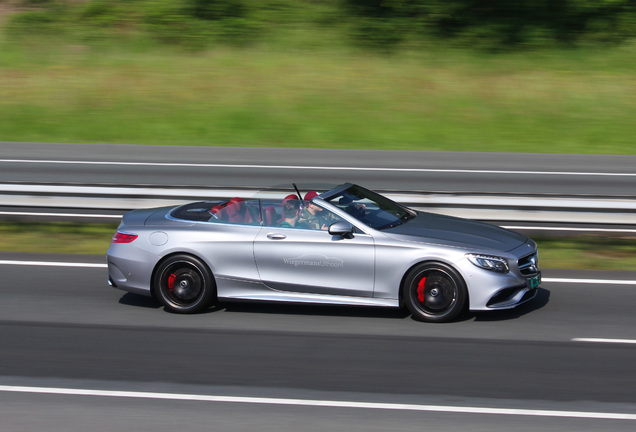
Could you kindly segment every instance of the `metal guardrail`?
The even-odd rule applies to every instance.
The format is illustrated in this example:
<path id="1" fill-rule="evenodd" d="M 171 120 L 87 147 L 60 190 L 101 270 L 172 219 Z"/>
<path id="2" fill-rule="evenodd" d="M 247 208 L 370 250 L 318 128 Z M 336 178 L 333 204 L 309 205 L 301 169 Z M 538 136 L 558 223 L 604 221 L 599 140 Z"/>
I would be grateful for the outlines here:
<path id="1" fill-rule="evenodd" d="M 384 191 L 385 195 L 396 201 L 420 210 L 481 220 L 531 222 L 636 225 L 636 198 L 611 198 L 578 196 L 562 197 L 549 195 L 537 196 L 445 193 L 423 193 Z M 172 205 L 199 200 L 218 198 L 230 198 L 235 196 L 250 197 L 279 198 L 290 191 L 243 188 L 239 189 L 178 187 L 83 185 L 2 183 L 0 187 L 0 207 L 23 207 L 47 209 L 55 208 L 78 209 L 124 210 Z"/>

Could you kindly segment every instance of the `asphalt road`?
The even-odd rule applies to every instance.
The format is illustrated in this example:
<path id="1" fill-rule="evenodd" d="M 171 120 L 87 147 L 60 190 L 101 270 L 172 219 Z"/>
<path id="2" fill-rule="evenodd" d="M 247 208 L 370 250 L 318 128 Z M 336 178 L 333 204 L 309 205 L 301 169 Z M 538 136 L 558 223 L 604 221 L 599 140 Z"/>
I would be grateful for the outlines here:
<path id="1" fill-rule="evenodd" d="M 378 190 L 574 195 L 615 196 L 633 196 L 636 189 L 636 156 L 482 153 L 309 149 L 284 149 L 209 147 L 190 147 L 0 142 L 0 182 L 28 182 L 139 185 L 147 184 L 184 186 L 257 187 L 295 183 L 332 184 L 350 181 Z"/>
<path id="2" fill-rule="evenodd" d="M 389 309 L 313 306 L 229 304 L 196 316 L 166 314 L 156 301 L 107 287 L 106 269 L 0 264 L 0 431 L 200 430 L 205 431 L 386 431 L 438 430 L 505 431 L 563 430 L 582 431 L 633 431 L 636 425 L 636 343 L 584 342 L 576 338 L 636 340 L 636 284 L 620 285 L 603 279 L 636 280 L 636 273 L 544 271 L 546 280 L 536 300 L 513 311 L 472 314 L 457 322 L 441 325 L 416 323 L 405 312 Z M 130 185 L 249 187 L 291 183 L 335 183 L 350 181 L 381 190 L 614 196 L 633 196 L 636 189 L 636 156 L 597 156 L 337 150 L 200 148 L 23 143 L 0 143 L 0 182 L 28 182 Z M 103 257 L 0 254 L 0 260 L 77 261 L 104 263 Z M 566 278 L 595 279 L 596 283 L 558 282 Z"/>
<path id="3" fill-rule="evenodd" d="M 390 309 L 313 306 L 228 304 L 200 315 L 182 316 L 166 313 L 155 300 L 118 291 L 105 285 L 106 269 L 2 264 L 0 268 L 0 430 L 217 430 L 226 431 L 363 430 L 578 430 L 635 430 L 636 418 L 623 420 L 543 415 L 542 410 L 576 413 L 604 412 L 636 415 L 636 344 L 576 342 L 574 338 L 636 339 L 636 285 L 545 282 L 537 300 L 514 311 L 472 314 L 455 323 L 439 325 L 418 323 L 402 311 Z M 574 272 L 546 270 L 545 279 L 573 278 L 636 280 L 636 273 Z M 33 387 L 139 392 L 132 395 L 35 394 Z M 102 257 L 1 254 L 0 259 L 102 262 Z M 450 407 L 448 412 L 379 407 L 387 403 L 421 407 Z M 295 400 L 348 402 L 344 406 L 299 405 L 288 401 Z M 530 413 L 478 411 L 484 409 L 529 409 Z M 204 400 L 211 395 L 263 400 Z M 174 396 L 150 397 L 157 394 L 197 395 L 189 400 L 175 400 Z M 5 391 L 3 386 L 25 386 L 25 392 Z M 458 412 L 456 407 L 471 407 L 479 412 Z M 351 401 L 367 406 L 351 406 Z"/>

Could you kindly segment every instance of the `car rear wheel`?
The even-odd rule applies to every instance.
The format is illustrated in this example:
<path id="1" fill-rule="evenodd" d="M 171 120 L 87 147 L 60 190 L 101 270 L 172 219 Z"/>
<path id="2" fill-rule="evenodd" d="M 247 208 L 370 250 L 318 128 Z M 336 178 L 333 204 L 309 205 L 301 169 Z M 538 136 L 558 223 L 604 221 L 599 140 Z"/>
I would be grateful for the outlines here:
<path id="1" fill-rule="evenodd" d="M 213 277 L 205 264 L 197 258 L 187 255 L 175 255 L 162 262 L 155 273 L 154 282 L 155 292 L 158 298 L 168 311 L 179 313 L 196 313 L 208 308 L 213 304 L 216 298 L 216 287 Z"/>
<path id="2" fill-rule="evenodd" d="M 464 311 L 467 297 L 467 292 L 465 283 L 457 271 L 449 266 L 439 263 L 423 263 L 415 267 L 410 271 L 405 279 L 403 287 L 403 299 L 414 319 L 430 322 L 447 322 L 455 318 Z"/>

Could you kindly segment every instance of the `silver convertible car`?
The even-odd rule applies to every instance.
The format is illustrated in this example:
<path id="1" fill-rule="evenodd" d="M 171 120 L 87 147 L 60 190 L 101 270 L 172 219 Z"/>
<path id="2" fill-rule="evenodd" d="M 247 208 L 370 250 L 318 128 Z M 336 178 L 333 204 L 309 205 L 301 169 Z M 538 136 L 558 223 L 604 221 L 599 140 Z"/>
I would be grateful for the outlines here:
<path id="1" fill-rule="evenodd" d="M 300 200 L 300 193 L 278 199 L 248 198 L 197 202 L 179 206 L 130 211 L 124 215 L 107 253 L 109 285 L 123 290 L 156 297 L 170 312 L 193 313 L 210 307 L 218 301 L 268 301 L 397 307 L 406 307 L 415 319 L 432 322 L 444 322 L 454 319 L 465 310 L 480 311 L 512 308 L 533 298 L 541 280 L 536 243 L 523 235 L 484 223 L 412 210 L 379 194 L 354 184 L 344 184 L 321 194 L 311 191 Z"/>

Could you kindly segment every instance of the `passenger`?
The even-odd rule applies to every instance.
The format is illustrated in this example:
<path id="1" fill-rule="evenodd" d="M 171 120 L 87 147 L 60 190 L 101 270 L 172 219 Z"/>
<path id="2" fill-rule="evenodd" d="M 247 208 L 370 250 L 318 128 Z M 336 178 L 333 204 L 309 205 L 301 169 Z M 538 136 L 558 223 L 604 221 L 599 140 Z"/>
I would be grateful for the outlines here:
<path id="1" fill-rule="evenodd" d="M 279 225 L 279 227 L 291 228 L 295 227 L 299 217 L 300 201 L 295 199 L 288 199 L 283 201 L 282 207 L 283 215 L 283 221 Z"/>
<path id="2" fill-rule="evenodd" d="M 305 204 L 298 221 L 299 227 L 317 230 L 327 230 L 328 226 L 322 215 L 323 211 L 322 208 L 310 202 L 315 197 L 319 195 L 316 191 L 309 191 L 304 198 Z"/>
<path id="3" fill-rule="evenodd" d="M 287 195 L 283 200 L 282 203 L 283 207 L 287 201 L 290 200 L 298 200 L 299 202 L 300 198 L 295 194 L 289 194 L 291 195 Z M 275 222 L 276 227 L 277 226 L 281 226 L 281 224 L 284 220 L 285 219 L 284 214 Z"/>

